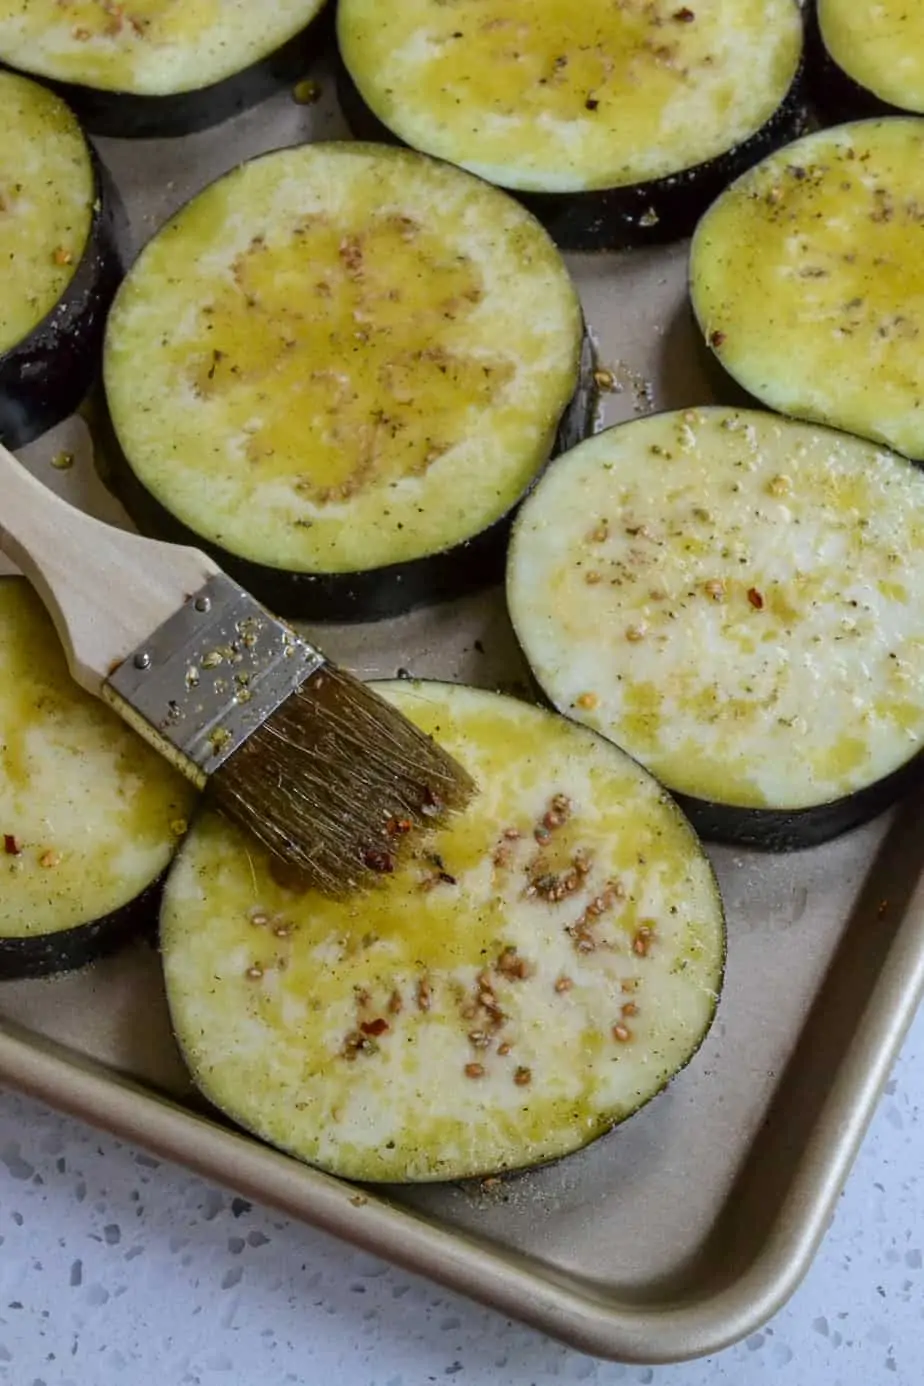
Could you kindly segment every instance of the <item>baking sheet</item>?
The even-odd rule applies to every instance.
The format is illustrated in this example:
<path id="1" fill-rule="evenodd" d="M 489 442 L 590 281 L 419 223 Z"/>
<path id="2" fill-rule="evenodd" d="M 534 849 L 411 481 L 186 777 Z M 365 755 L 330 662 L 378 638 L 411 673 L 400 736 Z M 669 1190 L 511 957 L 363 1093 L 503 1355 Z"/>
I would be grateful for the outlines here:
<path id="1" fill-rule="evenodd" d="M 156 953 L 144 942 L 80 974 L 51 981 L 5 984 L 0 992 L 0 1081 L 6 1081 L 479 1298 L 601 1356 L 657 1363 L 709 1352 L 751 1331 L 783 1302 L 807 1267 L 924 984 L 924 909 L 917 889 L 920 810 L 911 805 L 822 848 L 782 857 L 721 848 L 711 849 L 728 910 L 729 952 L 725 992 L 713 1031 L 691 1066 L 641 1114 L 588 1149 L 544 1170 L 485 1184 L 360 1191 L 318 1174 L 217 1122 L 194 1094 L 171 1038 Z M 568 258 L 601 359 L 615 381 L 602 400 L 602 422 L 715 400 L 686 301 L 686 246 Z M 97 141 L 126 201 L 136 250 L 177 205 L 244 157 L 299 141 L 345 137 L 329 74 L 321 66 L 319 103 L 300 106 L 285 92 L 219 128 L 172 141 Z M 331 655 L 366 676 L 392 676 L 399 670 L 529 694 L 499 589 L 382 624 L 310 629 Z M 90 428 L 77 416 L 23 451 L 21 459 L 56 491 L 112 523 L 128 523 L 96 474 Z M 51 466 L 63 450 L 75 455 L 72 468 Z"/>

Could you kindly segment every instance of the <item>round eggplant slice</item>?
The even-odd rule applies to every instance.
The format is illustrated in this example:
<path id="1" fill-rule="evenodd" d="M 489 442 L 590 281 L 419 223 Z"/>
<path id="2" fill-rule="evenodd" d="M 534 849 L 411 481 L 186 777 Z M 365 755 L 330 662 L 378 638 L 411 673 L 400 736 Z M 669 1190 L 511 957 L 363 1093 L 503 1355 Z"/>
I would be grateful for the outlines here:
<path id="1" fill-rule="evenodd" d="M 343 63 L 341 102 L 353 130 L 365 138 L 382 127 L 410 146 L 454 163 L 520 195 L 564 248 L 594 250 L 632 242 L 683 237 L 724 185 L 764 154 L 799 133 L 804 116 L 800 94 L 803 22 L 796 0 L 705 0 L 688 7 L 671 0 L 615 5 L 609 0 L 589 0 L 579 7 L 554 0 L 402 0 L 338 0 L 338 44 Z"/>
<path id="2" fill-rule="evenodd" d="M 690 274 L 692 304 L 704 337 L 722 366 L 754 399 L 784 414 L 833 426 L 885 444 L 915 459 L 924 461 L 924 254 L 924 119 L 894 118 L 853 123 L 809 135 L 762 162 L 723 194 L 701 220 L 692 243 Z"/>
<path id="3" fill-rule="evenodd" d="M 840 111 L 845 117 L 902 112 L 924 114 L 924 13 L 919 6 L 910 5 L 904 0 L 820 0 L 813 0 L 811 16 L 813 42 L 821 51 L 813 94 L 826 109 Z"/>
<path id="4" fill-rule="evenodd" d="M 304 74 L 305 67 L 327 36 L 319 17 L 325 0 L 275 0 L 271 6 L 258 6 L 249 0 L 183 0 L 180 4 L 156 0 L 28 0 L 0 0 L 0 62 L 48 80 L 67 99 L 92 133 L 124 138 L 183 135 L 210 126 L 244 110 Z"/>
<path id="5" fill-rule="evenodd" d="M 510 553 L 507 590 L 513 625 L 535 676 L 556 707 L 622 745 L 676 794 L 702 834 L 783 851 L 826 840 L 885 809 L 922 769 L 924 648 L 924 474 L 907 460 L 859 439 L 759 412 L 711 408 L 656 416 L 613 427 L 556 462 L 518 516 Z"/>
<path id="6" fill-rule="evenodd" d="M 266 155 L 236 169 L 194 199 L 150 241 L 124 282 L 109 318 L 104 361 L 105 388 L 115 435 L 114 483 L 139 526 L 166 538 L 189 539 L 214 553 L 222 565 L 278 612 L 319 620 L 374 619 L 501 579 L 510 513 L 547 461 L 582 370 L 583 322 L 579 300 L 557 249 L 534 219 L 506 195 L 455 169 L 411 152 L 345 142 L 298 147 Z"/>
<path id="7" fill-rule="evenodd" d="M 82 401 L 98 372 L 105 317 L 121 275 L 117 225 L 117 204 L 112 190 L 74 115 L 60 99 L 40 85 L 12 73 L 0 72 L 0 262 L 3 267 L 3 288 L 0 297 L 0 442 L 13 449 L 24 445 L 69 415 Z"/>
<path id="8" fill-rule="evenodd" d="M 394 683 L 379 686 L 384 695 L 461 759 L 482 787 L 471 808 L 437 833 L 377 889 L 345 901 L 291 893 L 277 884 L 265 861 L 216 816 L 198 820 L 167 882 L 162 913 L 161 943 L 172 1021 L 190 1071 L 206 1097 L 240 1125 L 305 1161 L 347 1178 L 368 1181 L 454 1180 L 534 1166 L 577 1150 L 630 1115 L 661 1090 L 695 1053 L 712 1021 L 724 972 L 724 920 L 716 882 L 705 855 L 680 811 L 645 771 L 608 742 L 548 712 L 506 697 L 460 686 Z"/>
<path id="9" fill-rule="evenodd" d="M 111 711 L 72 682 L 51 620 L 24 578 L 3 578 L 0 588 L 0 979 L 39 976 L 85 965 L 122 941 L 138 925 L 151 920 L 152 895 L 175 852 L 196 796 L 190 786 Z"/>
<path id="10" fill-rule="evenodd" d="M 113 713 L 71 681 L 55 630 L 41 603 L 23 578 L 2 577 L 0 587 L 0 979 L 43 975 L 82 966 L 117 945 L 137 926 L 151 920 L 152 892 L 169 864 L 194 802 L 194 790 Z"/>

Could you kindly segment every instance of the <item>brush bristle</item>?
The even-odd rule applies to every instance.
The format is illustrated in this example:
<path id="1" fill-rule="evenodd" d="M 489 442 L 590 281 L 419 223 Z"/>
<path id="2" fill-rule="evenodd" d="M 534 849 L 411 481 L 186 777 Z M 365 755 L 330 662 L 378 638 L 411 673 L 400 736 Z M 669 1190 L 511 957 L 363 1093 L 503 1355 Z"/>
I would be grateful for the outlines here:
<path id="1" fill-rule="evenodd" d="M 462 809 L 476 790 L 473 780 L 453 758 L 368 686 L 338 667 L 327 666 L 303 683 L 210 778 L 208 794 L 215 807 L 263 844 L 284 868 L 284 883 L 340 896 L 393 871 L 415 830 L 435 827 L 446 814 Z"/>

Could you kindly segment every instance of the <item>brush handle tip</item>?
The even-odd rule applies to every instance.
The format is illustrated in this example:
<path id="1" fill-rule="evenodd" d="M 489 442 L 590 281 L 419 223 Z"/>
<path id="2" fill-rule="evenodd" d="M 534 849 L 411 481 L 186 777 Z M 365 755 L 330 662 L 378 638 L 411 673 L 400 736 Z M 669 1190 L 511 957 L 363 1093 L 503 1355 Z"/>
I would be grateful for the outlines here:
<path id="1" fill-rule="evenodd" d="M 219 571 L 213 561 L 196 549 L 161 543 L 106 524 L 75 509 L 27 471 L 11 452 L 0 444 L 0 549 L 17 565 L 36 590 L 55 624 L 73 678 L 97 697 L 107 677 L 194 593 Z"/>

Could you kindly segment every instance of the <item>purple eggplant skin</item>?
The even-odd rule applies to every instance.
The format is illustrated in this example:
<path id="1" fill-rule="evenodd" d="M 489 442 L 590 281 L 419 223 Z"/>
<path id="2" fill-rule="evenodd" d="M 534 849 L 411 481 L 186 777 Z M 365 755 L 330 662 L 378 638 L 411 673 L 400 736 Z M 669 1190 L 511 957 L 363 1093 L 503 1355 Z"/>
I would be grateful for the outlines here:
<path id="1" fill-rule="evenodd" d="M 769 120 L 748 139 L 711 160 L 663 178 L 631 186 L 581 192 L 539 194 L 504 188 L 538 219 L 561 250 L 575 252 L 594 252 L 670 243 L 690 236 L 702 214 L 725 188 L 754 164 L 807 131 L 810 117 L 806 97 L 807 65 L 804 56 L 785 97 Z M 402 143 L 368 107 L 340 56 L 335 67 L 338 101 L 351 132 L 357 138 L 395 145 Z"/>
<path id="2" fill-rule="evenodd" d="M 718 803 L 678 794 L 674 796 L 700 837 L 705 840 L 774 853 L 787 853 L 816 847 L 858 828 L 891 808 L 924 780 L 924 753 L 917 753 L 907 762 L 882 779 L 857 791 L 826 803 L 793 810 L 743 807 Z"/>
<path id="3" fill-rule="evenodd" d="M 279 616 L 313 622 L 360 623 L 386 619 L 496 585 L 503 580 L 509 532 L 516 512 L 540 474 L 507 512 L 482 532 L 436 553 L 398 563 L 352 573 L 306 573 L 285 571 L 243 559 L 196 534 L 169 512 L 140 482 L 121 448 L 107 413 L 103 411 L 96 455 L 104 483 L 114 492 L 139 530 L 150 537 L 201 548 L 231 576 Z M 594 378 L 595 358 L 590 339 L 585 330 L 577 388 L 560 421 L 552 456 L 567 451 L 593 432 L 599 393 Z"/>
<path id="4" fill-rule="evenodd" d="M 0 441 L 9 449 L 21 448 L 69 416 L 80 406 L 99 373 L 106 316 L 125 269 L 128 243 L 127 218 L 115 185 L 95 151 L 88 146 L 94 171 L 96 198 L 88 239 L 74 273 L 57 304 L 26 337 L 0 356 Z"/>
<path id="5" fill-rule="evenodd" d="M 166 871 L 138 896 L 104 917 L 64 930 L 45 934 L 0 937 L 0 982 L 48 977 L 80 969 L 115 952 L 136 937 L 144 935 L 155 937 L 161 895 L 166 876 Z"/>
<path id="6" fill-rule="evenodd" d="M 820 29 L 816 0 L 807 0 L 806 17 L 806 60 L 809 74 L 808 83 L 809 98 L 824 124 L 838 124 L 859 119 L 920 114 L 892 105 L 855 81 L 836 63 L 826 48 Z"/>
<path id="7" fill-rule="evenodd" d="M 326 50 L 333 36 L 330 7 L 326 5 L 310 23 L 270 54 L 231 76 L 202 88 L 163 95 L 151 95 L 96 89 L 81 84 L 39 79 L 67 102 L 88 132 L 94 135 L 124 139 L 171 138 L 191 134 L 221 123 L 241 113 L 304 77 L 308 67 Z"/>
<path id="8" fill-rule="evenodd" d="M 825 803 L 794 809 L 743 806 L 718 802 L 665 788 L 702 840 L 775 854 L 784 854 L 813 848 L 835 839 L 869 822 L 894 806 L 924 781 L 924 751 L 920 751 L 883 778 L 856 791 Z M 529 684 L 530 700 L 551 711 L 568 716 L 568 711 L 555 705 L 530 669 Z"/>

